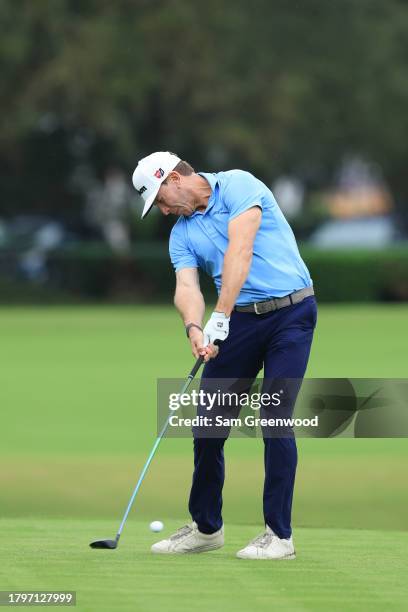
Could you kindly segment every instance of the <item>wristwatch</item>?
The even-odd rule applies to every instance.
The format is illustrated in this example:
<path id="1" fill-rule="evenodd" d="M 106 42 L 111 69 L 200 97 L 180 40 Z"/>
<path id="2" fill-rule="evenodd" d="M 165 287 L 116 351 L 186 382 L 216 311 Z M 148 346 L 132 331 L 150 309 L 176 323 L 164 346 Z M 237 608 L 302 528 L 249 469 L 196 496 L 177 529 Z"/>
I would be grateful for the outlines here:
<path id="1" fill-rule="evenodd" d="M 198 325 L 194 323 L 190 323 L 185 326 L 185 327 L 187 338 L 189 338 L 189 332 L 192 327 L 194 327 L 198 328 L 201 332 L 203 331 L 201 327 Z"/>

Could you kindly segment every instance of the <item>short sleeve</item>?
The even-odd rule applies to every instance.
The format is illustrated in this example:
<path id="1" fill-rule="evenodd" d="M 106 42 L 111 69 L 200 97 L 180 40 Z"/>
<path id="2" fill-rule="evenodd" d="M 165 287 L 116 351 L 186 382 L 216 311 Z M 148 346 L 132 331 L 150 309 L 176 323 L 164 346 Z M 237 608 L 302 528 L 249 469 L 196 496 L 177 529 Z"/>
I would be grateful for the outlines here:
<path id="1" fill-rule="evenodd" d="M 254 206 L 259 206 L 262 210 L 262 201 L 264 188 L 263 184 L 250 173 L 236 169 L 232 174 L 225 189 L 223 196 L 223 200 L 229 212 L 229 221 L 233 219 Z"/>
<path id="2" fill-rule="evenodd" d="M 176 272 L 184 268 L 191 268 L 198 267 L 198 263 L 194 254 L 191 250 L 188 245 L 187 237 L 185 235 L 185 229 L 178 223 L 176 223 L 171 232 L 169 243 L 169 251 L 172 264 Z"/>

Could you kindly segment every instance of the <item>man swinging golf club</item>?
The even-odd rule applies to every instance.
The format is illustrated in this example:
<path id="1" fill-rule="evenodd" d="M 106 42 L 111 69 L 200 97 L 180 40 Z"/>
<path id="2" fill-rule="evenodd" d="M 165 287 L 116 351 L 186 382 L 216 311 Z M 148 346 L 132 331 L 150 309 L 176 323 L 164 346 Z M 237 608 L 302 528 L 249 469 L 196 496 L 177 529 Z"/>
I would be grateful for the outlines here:
<path id="1" fill-rule="evenodd" d="M 203 378 L 254 380 L 263 366 L 265 379 L 302 379 L 307 365 L 316 321 L 317 309 L 310 275 L 300 256 L 294 235 L 271 192 L 263 183 L 248 172 L 237 170 L 215 173 L 196 173 L 189 164 L 171 152 L 156 152 L 140 160 L 133 174 L 133 184 L 144 201 L 142 219 L 156 205 L 164 215 L 173 214 L 179 217 L 172 229 L 169 244 L 170 255 L 176 274 L 175 304 L 182 317 L 194 356 L 204 356 L 205 364 Z M 178 530 L 174 535 L 153 545 L 152 552 L 169 554 L 205 552 L 223 546 L 222 493 L 224 478 L 224 437 L 217 438 L 194 436 L 194 470 L 189 505 L 192 522 Z M 284 437 L 264 437 L 265 476 L 263 498 L 265 531 L 237 553 L 237 557 L 249 559 L 295 559 L 291 525 L 291 511 L 297 459 L 295 436 Z M 198 267 L 208 273 L 214 280 L 219 295 L 213 314 L 203 328 L 205 304 L 199 285 Z"/>

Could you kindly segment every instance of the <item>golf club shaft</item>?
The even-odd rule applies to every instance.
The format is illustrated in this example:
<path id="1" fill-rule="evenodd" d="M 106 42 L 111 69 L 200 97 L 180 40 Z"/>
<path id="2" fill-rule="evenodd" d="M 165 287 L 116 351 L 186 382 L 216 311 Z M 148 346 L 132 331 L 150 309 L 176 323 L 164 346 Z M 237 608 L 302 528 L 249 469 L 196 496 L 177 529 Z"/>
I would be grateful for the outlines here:
<path id="1" fill-rule="evenodd" d="M 116 541 L 118 541 L 122 532 L 125 523 L 139 489 L 146 473 L 158 447 L 168 427 L 170 417 L 170 413 L 163 427 L 158 436 L 141 473 L 126 510 L 116 536 Z M 196 374 L 204 361 L 204 357 L 200 356 L 197 360 L 186 381 L 180 393 L 181 394 L 185 393 Z"/>

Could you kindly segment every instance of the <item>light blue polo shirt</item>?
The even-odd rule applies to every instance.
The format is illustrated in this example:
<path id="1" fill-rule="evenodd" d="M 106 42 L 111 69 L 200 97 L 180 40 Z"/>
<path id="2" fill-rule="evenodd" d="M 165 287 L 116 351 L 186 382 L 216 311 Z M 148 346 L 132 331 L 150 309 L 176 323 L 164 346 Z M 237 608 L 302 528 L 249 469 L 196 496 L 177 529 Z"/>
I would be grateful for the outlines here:
<path id="1" fill-rule="evenodd" d="M 259 206 L 262 210 L 262 220 L 254 241 L 252 261 L 248 276 L 236 301 L 237 306 L 264 300 L 273 297 L 281 297 L 312 284 L 309 272 L 299 253 L 294 235 L 270 190 L 259 180 L 249 173 L 241 170 L 232 170 L 213 174 L 198 173 L 210 183 L 212 190 L 207 207 L 202 213 L 197 211 L 190 217 L 180 216 L 172 229 L 169 244 L 169 250 L 172 263 L 176 271 L 186 268 L 195 267 L 202 269 L 213 278 L 218 292 L 220 293 L 224 254 L 228 246 L 228 225 L 230 221 L 253 206 Z"/>

